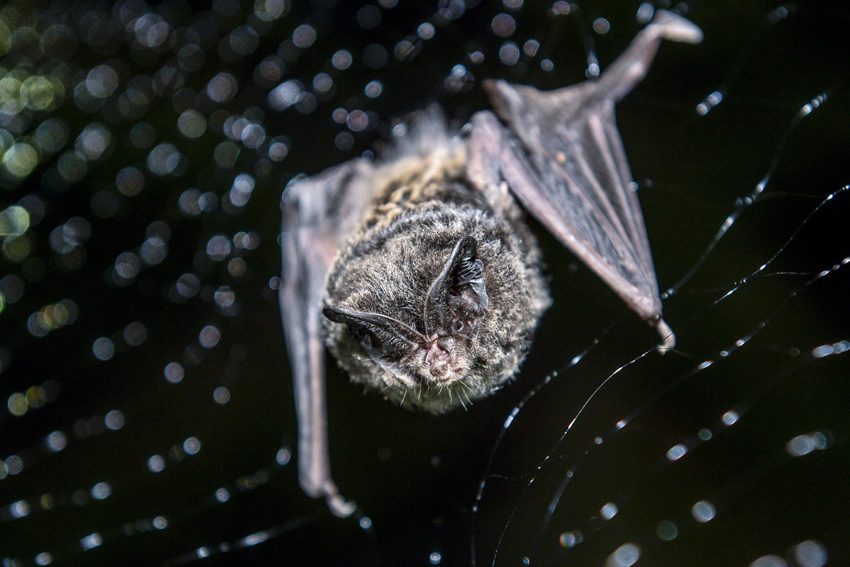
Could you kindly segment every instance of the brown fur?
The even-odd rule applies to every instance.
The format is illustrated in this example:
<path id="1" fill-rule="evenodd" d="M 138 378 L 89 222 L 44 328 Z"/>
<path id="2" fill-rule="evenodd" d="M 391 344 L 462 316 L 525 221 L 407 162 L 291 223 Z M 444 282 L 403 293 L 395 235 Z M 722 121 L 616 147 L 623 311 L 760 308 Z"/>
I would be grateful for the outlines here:
<path id="1" fill-rule="evenodd" d="M 462 143 L 428 127 L 421 128 L 432 136 L 403 147 L 400 157 L 374 170 L 374 202 L 360 226 L 337 256 L 329 274 L 326 291 L 327 303 L 344 309 L 387 315 L 421 331 L 428 288 L 441 272 L 457 240 L 472 235 L 478 243 L 478 258 L 484 263 L 484 280 L 490 305 L 474 337 L 447 337 L 452 363 L 465 377 L 442 386 L 432 381 L 422 366 L 422 352 L 411 351 L 395 360 L 373 361 L 342 324 L 325 321 L 328 347 L 354 381 L 375 389 L 404 406 L 438 414 L 493 393 L 515 374 L 526 355 L 536 324 L 550 302 L 540 267 L 540 254 L 533 236 L 521 220 L 522 212 L 504 188 L 492 187 L 489 195 L 473 190 L 464 177 L 466 149 Z"/>

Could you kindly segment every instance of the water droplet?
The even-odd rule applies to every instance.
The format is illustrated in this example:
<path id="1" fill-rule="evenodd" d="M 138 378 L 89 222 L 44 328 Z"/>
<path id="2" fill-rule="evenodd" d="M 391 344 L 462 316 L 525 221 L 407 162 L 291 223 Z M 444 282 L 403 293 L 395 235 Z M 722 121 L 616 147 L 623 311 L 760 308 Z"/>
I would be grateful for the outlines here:
<path id="1" fill-rule="evenodd" d="M 109 497 L 112 493 L 112 487 L 108 483 L 104 482 L 100 482 L 93 486 L 90 493 L 93 499 L 99 500 L 103 500 Z"/>
<path id="2" fill-rule="evenodd" d="M 102 538 L 100 534 L 95 532 L 80 539 L 80 545 L 84 551 L 100 546 L 103 542 Z"/>
<path id="3" fill-rule="evenodd" d="M 375 28 L 380 24 L 382 17 L 380 10 L 375 5 L 367 5 L 360 8 L 357 12 L 355 18 L 357 22 L 362 28 L 370 30 Z"/>
<path id="4" fill-rule="evenodd" d="M 491 23 L 491 28 L 496 35 L 503 38 L 511 36 L 516 31 L 516 21 L 510 14 L 501 13 L 494 17 Z"/>
<path id="5" fill-rule="evenodd" d="M 160 455 L 153 455 L 148 459 L 147 464 L 148 469 L 152 472 L 157 473 L 161 472 L 165 467 L 166 463 L 164 458 Z"/>
<path id="6" fill-rule="evenodd" d="M 67 445 L 67 436 L 61 431 L 58 430 L 51 433 L 45 438 L 45 442 L 49 450 L 53 452 L 57 452 L 63 450 Z"/>
<path id="7" fill-rule="evenodd" d="M 736 423 L 740 417 L 738 413 L 734 410 L 729 410 L 722 415 L 721 420 L 724 425 L 730 426 Z"/>
<path id="8" fill-rule="evenodd" d="M 275 459 L 278 465 L 283 466 L 287 465 L 290 462 L 292 454 L 290 449 L 288 447 L 284 447 L 279 449 L 276 455 Z"/>
<path id="9" fill-rule="evenodd" d="M 694 518 L 697 522 L 706 523 L 710 521 L 715 517 L 716 513 L 714 505 L 704 499 L 694 504 L 691 511 Z"/>
<path id="10" fill-rule="evenodd" d="M 757 559 L 748 565 L 751 567 L 787 567 L 787 563 L 780 557 L 776 555 L 766 555 Z"/>
<path id="11" fill-rule="evenodd" d="M 600 510 L 600 516 L 605 520 L 611 520 L 617 514 L 619 510 L 617 505 L 612 502 L 608 502 Z"/>
<path id="12" fill-rule="evenodd" d="M 424 23 L 419 26 L 417 30 L 417 34 L 420 38 L 424 40 L 428 40 L 432 38 L 435 34 L 435 29 L 433 25 L 429 23 Z"/>
<path id="13" fill-rule="evenodd" d="M 221 405 L 225 405 L 230 402 L 231 395 L 230 391 L 226 387 L 220 386 L 215 389 L 213 395 L 214 401 Z"/>
<path id="14" fill-rule="evenodd" d="M 209 349 L 213 348 L 219 343 L 221 336 L 220 332 L 216 326 L 208 325 L 202 329 L 199 335 L 199 342 L 202 347 Z"/>
<path id="15" fill-rule="evenodd" d="M 7 208 L 0 212 L 0 236 L 18 236 L 22 235 L 29 229 L 30 223 L 30 213 L 23 207 L 15 205 Z"/>
<path id="16" fill-rule="evenodd" d="M 206 247 L 206 253 L 213 261 L 220 261 L 226 258 L 231 252 L 231 242 L 225 235 L 216 235 L 209 240 Z"/>
<path id="17" fill-rule="evenodd" d="M 185 441 L 183 441 L 183 449 L 187 455 L 197 455 L 201 448 L 201 444 L 200 440 L 196 437 L 187 437 Z"/>
<path id="18" fill-rule="evenodd" d="M 383 84 L 379 81 L 375 80 L 369 82 L 364 89 L 364 94 L 369 98 L 373 99 L 379 97 L 383 91 Z"/>
<path id="19" fill-rule="evenodd" d="M 106 337 L 101 337 L 94 341 L 92 349 L 95 356 L 98 360 L 106 361 L 112 358 L 115 352 L 115 347 L 113 341 Z"/>
<path id="20" fill-rule="evenodd" d="M 107 428 L 114 431 L 120 430 L 125 424 L 126 419 L 123 413 L 119 410 L 111 410 L 105 415 L 104 422 Z"/>
<path id="21" fill-rule="evenodd" d="M 667 459 L 671 461 L 675 461 L 679 459 L 685 455 L 688 450 L 686 446 L 682 444 L 677 444 L 669 449 L 666 454 Z"/>
<path id="22" fill-rule="evenodd" d="M 501 47 L 499 51 L 499 60 L 506 65 L 511 66 L 515 65 L 519 61 L 520 51 L 516 44 L 512 42 L 506 42 Z"/>
<path id="23" fill-rule="evenodd" d="M 601 17 L 595 19 L 592 24 L 593 30 L 598 34 L 602 35 L 607 34 L 610 30 L 610 22 L 606 19 Z"/>
<path id="24" fill-rule="evenodd" d="M 606 560 L 606 567 L 630 567 L 636 563 L 639 559 L 641 554 L 640 547 L 632 543 L 625 543 L 615 550 Z"/>
<path id="25" fill-rule="evenodd" d="M 675 523 L 667 520 L 659 522 L 656 528 L 656 533 L 659 538 L 664 541 L 671 541 L 678 536 L 678 529 Z"/>
<path id="26" fill-rule="evenodd" d="M 230 73 L 222 72 L 213 77 L 207 85 L 206 92 L 209 98 L 215 103 L 223 104 L 231 100 L 235 95 L 238 89 L 238 84 L 235 78 Z"/>
<path id="27" fill-rule="evenodd" d="M 822 567 L 828 563 L 828 554 L 826 549 L 823 544 L 815 540 L 806 540 L 792 547 L 792 553 L 799 567 Z"/>
<path id="28" fill-rule="evenodd" d="M 292 40 L 295 45 L 301 49 L 305 49 L 311 46 L 316 41 L 316 32 L 314 28 L 306 23 L 297 27 L 294 31 L 292 36 Z"/>

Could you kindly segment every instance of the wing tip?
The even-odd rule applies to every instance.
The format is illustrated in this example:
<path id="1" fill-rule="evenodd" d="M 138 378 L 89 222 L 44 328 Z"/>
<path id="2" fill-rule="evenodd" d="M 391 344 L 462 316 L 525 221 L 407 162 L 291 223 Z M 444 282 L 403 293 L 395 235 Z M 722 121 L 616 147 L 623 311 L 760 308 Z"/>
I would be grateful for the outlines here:
<path id="1" fill-rule="evenodd" d="M 703 32 L 698 26 L 684 17 L 674 12 L 667 10 L 658 10 L 656 13 L 649 26 L 659 37 L 673 41 L 685 43 L 696 44 L 700 43 L 703 39 Z"/>
<path id="2" fill-rule="evenodd" d="M 513 114 L 521 104 L 522 100 L 517 90 L 517 85 L 513 85 L 502 79 L 486 79 L 482 84 L 483 88 L 487 95 L 496 113 L 505 121 L 510 122 Z"/>

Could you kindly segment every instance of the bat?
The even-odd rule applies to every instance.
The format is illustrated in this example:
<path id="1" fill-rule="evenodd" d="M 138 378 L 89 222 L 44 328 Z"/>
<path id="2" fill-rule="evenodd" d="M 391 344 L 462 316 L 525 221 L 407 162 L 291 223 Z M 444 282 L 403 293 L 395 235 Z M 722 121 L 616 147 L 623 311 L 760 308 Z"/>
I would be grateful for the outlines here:
<path id="1" fill-rule="evenodd" d="M 450 135 L 440 117 L 426 114 L 398 144 L 394 154 L 376 163 L 357 158 L 312 176 L 294 178 L 282 195 L 282 283 L 279 293 L 285 337 L 294 383 L 298 429 L 299 482 L 308 496 L 325 498 L 333 514 L 345 517 L 353 512 L 356 505 L 342 497 L 331 476 L 328 444 L 324 357 L 325 345 L 352 379 L 404 407 L 439 414 L 490 395 L 510 380 L 524 360 L 540 317 L 550 303 L 537 243 L 524 218 L 529 212 L 661 335 L 660 352 L 674 347 L 675 338 L 664 318 L 645 225 L 614 113 L 615 104 L 645 76 L 662 39 L 699 43 L 702 30 L 676 13 L 661 10 L 599 78 L 549 92 L 499 81 L 484 82 L 495 111 L 476 112 L 461 135 Z"/>

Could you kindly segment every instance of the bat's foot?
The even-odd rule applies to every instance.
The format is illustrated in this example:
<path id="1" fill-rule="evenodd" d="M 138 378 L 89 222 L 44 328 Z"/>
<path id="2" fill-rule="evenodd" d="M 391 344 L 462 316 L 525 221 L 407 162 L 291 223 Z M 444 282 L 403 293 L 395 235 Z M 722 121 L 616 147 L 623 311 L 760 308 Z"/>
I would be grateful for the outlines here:
<path id="1" fill-rule="evenodd" d="M 327 476 L 320 478 L 317 482 L 310 470 L 305 473 L 299 471 L 301 487 L 310 498 L 324 498 L 329 509 L 333 515 L 342 518 L 346 518 L 352 515 L 356 511 L 357 507 L 356 503 L 345 499 L 340 493 L 335 483 Z"/>
<path id="2" fill-rule="evenodd" d="M 656 347 L 660 354 L 664 354 L 675 347 L 676 343 L 676 338 L 674 332 L 670 327 L 663 319 L 659 319 L 655 326 L 662 339 L 658 346 Z"/>
<path id="3" fill-rule="evenodd" d="M 338 493 L 333 494 L 326 495 L 326 502 L 331 512 L 336 516 L 342 518 L 346 518 L 352 515 L 357 509 L 356 503 L 352 501 L 346 500 L 343 496 Z"/>

